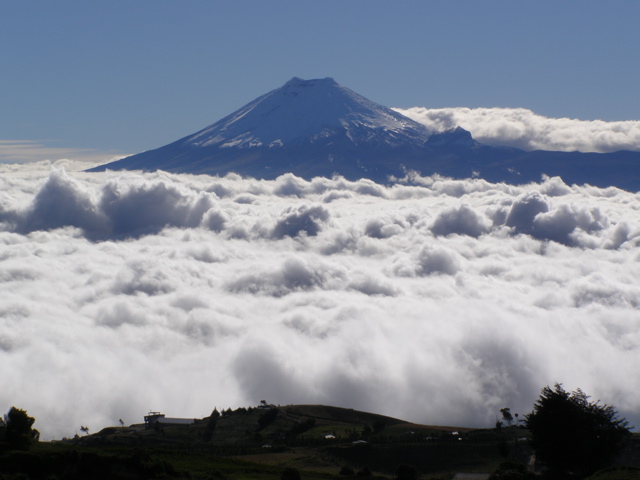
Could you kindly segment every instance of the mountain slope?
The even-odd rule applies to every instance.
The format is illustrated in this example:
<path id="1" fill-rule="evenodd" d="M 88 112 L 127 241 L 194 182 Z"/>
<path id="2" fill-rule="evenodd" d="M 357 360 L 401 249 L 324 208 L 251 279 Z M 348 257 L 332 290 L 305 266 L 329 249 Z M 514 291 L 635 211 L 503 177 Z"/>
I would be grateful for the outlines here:
<path id="1" fill-rule="evenodd" d="M 161 170 L 183 173 L 225 174 L 231 172 L 262 178 L 273 178 L 288 172 L 307 178 L 314 176 L 330 176 L 336 173 L 352 179 L 365 177 L 385 181 L 388 175 L 403 174 L 402 161 L 418 156 L 424 158 L 424 152 L 448 144 L 472 146 L 477 144 L 468 132 L 459 128 L 449 133 L 434 135 L 424 126 L 388 108 L 373 102 L 328 78 L 313 80 L 294 78 L 282 86 L 258 98 L 224 118 L 196 133 L 154 150 L 144 152 L 90 170 L 120 169 Z"/>
<path id="2" fill-rule="evenodd" d="M 542 175 L 561 176 L 566 183 L 589 183 L 600 187 L 615 186 L 634 191 L 640 190 L 640 152 L 619 152 L 604 154 L 569 152 L 525 151 L 513 148 L 487 146 L 476 142 L 469 132 L 459 127 L 443 133 L 434 133 L 424 126 L 390 109 L 367 99 L 329 78 L 310 80 L 293 78 L 283 86 L 259 97 L 226 117 L 196 133 L 154 150 L 143 152 L 90 170 L 163 170 L 176 173 L 223 175 L 232 172 L 256 178 L 272 179 L 288 172 L 307 179 L 317 176 L 330 177 L 337 174 L 349 179 L 368 178 L 377 182 L 388 182 L 390 177 L 403 178 L 409 170 L 425 175 L 437 174 L 458 178 L 478 177 L 494 182 L 523 183 L 540 180 Z"/>

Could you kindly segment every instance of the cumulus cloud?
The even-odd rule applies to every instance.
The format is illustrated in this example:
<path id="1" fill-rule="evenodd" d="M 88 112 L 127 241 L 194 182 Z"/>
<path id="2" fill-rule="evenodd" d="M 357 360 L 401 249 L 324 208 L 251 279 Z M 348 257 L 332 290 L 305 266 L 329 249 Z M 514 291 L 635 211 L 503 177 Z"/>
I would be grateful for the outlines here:
<path id="1" fill-rule="evenodd" d="M 263 294 L 279 296 L 298 290 L 306 290 L 316 287 L 320 287 L 327 283 L 331 277 L 344 275 L 341 271 L 332 268 L 321 262 L 308 263 L 298 258 L 288 258 L 275 271 L 261 272 L 251 272 L 229 282 L 228 289 L 234 292 L 244 292 L 254 294 Z"/>
<path id="2" fill-rule="evenodd" d="M 388 238 L 402 232 L 404 228 L 404 222 L 400 219 L 377 217 L 367 221 L 365 228 L 365 234 L 370 237 L 381 239 Z"/>
<path id="3" fill-rule="evenodd" d="M 425 125 L 434 131 L 439 132 L 460 126 L 469 131 L 475 139 L 482 143 L 497 146 L 509 146 L 526 150 L 542 150 L 596 152 L 611 152 L 621 150 L 640 151 L 640 121 L 620 121 L 610 122 L 599 120 L 583 120 L 564 118 L 550 118 L 535 114 L 530 110 L 522 108 L 450 108 L 430 109 L 418 107 L 394 110 Z"/>
<path id="4" fill-rule="evenodd" d="M 460 269 L 459 262 L 456 254 L 448 249 L 440 247 L 435 247 L 425 246 L 420 252 L 418 259 L 418 267 L 417 272 L 422 275 L 441 274 L 453 275 Z"/>
<path id="5" fill-rule="evenodd" d="M 506 218 L 505 225 L 512 227 L 517 231 L 525 233 L 533 233 L 535 217 L 539 214 L 548 212 L 550 208 L 547 199 L 537 191 L 531 191 L 517 197 L 513 203 Z"/>
<path id="6" fill-rule="evenodd" d="M 419 423 L 490 427 L 504 405 L 523 415 L 529 411 L 541 387 L 558 381 L 615 405 L 635 424 L 640 423 L 638 362 L 640 287 L 640 213 L 637 193 L 567 185 L 557 178 L 522 186 L 415 176 L 411 185 L 382 186 L 368 181 L 351 182 L 341 178 L 305 180 L 289 175 L 270 181 L 158 173 L 88 174 L 42 164 L 20 168 L 0 166 L 0 376 L 7 388 L 0 389 L 0 409 L 16 405 L 32 413 L 45 439 L 73 435 L 82 423 L 94 430 L 119 422 L 138 423 L 150 407 L 172 416 L 201 417 L 214 409 L 257 404 L 262 398 L 275 403 L 326 403 L 379 412 Z"/>
<path id="7" fill-rule="evenodd" d="M 322 223 L 326 222 L 330 216 L 328 210 L 324 207 L 320 205 L 312 206 L 303 205 L 296 208 L 291 207 L 283 211 L 273 230 L 273 237 L 279 239 L 285 237 L 295 237 L 303 233 L 309 236 L 313 236 L 317 235 L 321 228 Z"/>
<path id="8" fill-rule="evenodd" d="M 26 233 L 37 230 L 48 230 L 68 226 L 77 227 L 89 232 L 101 233 L 107 230 L 107 218 L 100 212 L 90 194 L 82 185 L 72 179 L 61 169 L 54 169 L 46 181 L 20 219 L 17 232 Z"/>
<path id="9" fill-rule="evenodd" d="M 560 203 L 552 208 L 550 201 L 538 191 L 524 193 L 515 199 L 505 219 L 505 225 L 513 228 L 515 232 L 528 234 L 537 239 L 554 241 L 568 245 L 579 245 L 592 248 L 597 246 L 599 242 L 588 235 L 596 231 L 603 230 L 608 224 L 608 218 L 602 213 L 598 207 L 590 207 L 572 204 Z M 626 237 L 626 229 L 623 222 L 622 227 L 616 227 L 616 233 L 611 233 L 613 242 L 604 242 L 611 247 L 614 243 L 620 246 Z"/>
<path id="10" fill-rule="evenodd" d="M 207 212 L 206 224 L 213 230 L 219 230 L 224 222 L 224 217 L 216 217 L 216 212 L 210 212 L 214 204 L 214 198 L 206 192 L 195 194 L 171 184 L 161 177 L 152 182 L 139 182 L 131 177 L 111 179 L 98 192 L 90 191 L 67 175 L 64 169 L 54 168 L 46 181 L 21 215 L 10 214 L 6 217 L 9 221 L 13 215 L 17 224 L 16 231 L 24 233 L 40 230 L 48 230 L 68 226 L 81 228 L 89 238 L 124 237 L 155 233 L 168 226 L 183 227 L 193 227 L 198 226 Z"/>
<path id="11" fill-rule="evenodd" d="M 431 231 L 436 235 L 445 235 L 454 234 L 467 235 L 473 237 L 477 237 L 489 231 L 489 227 L 484 219 L 475 211 L 469 206 L 464 204 L 458 207 L 452 207 L 440 212 L 431 227 Z"/>

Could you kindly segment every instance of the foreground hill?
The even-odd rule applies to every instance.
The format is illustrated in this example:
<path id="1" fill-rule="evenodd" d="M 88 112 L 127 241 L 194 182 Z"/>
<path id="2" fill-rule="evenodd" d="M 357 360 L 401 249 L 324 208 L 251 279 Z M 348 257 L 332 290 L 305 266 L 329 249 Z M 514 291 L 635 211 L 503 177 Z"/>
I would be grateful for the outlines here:
<path id="1" fill-rule="evenodd" d="M 401 465 L 410 465 L 420 478 L 448 480 L 463 472 L 458 478 L 485 479 L 504 462 L 527 464 L 531 456 L 527 431 L 515 426 L 488 430 L 415 424 L 391 417 L 348 409 L 319 405 L 300 405 L 276 406 L 264 404 L 255 408 L 228 410 L 182 425 L 171 424 L 179 419 L 168 419 L 163 423 L 106 428 L 95 434 L 57 442 L 37 444 L 30 452 L 0 452 L 0 476 L 3 480 L 28 479 L 100 480 L 173 478 L 247 480 L 278 480 L 286 470 L 294 470 L 304 479 L 372 478 L 392 479 Z M 597 480 L 629 480 L 639 473 L 639 469 L 627 468 L 601 473 Z M 633 448 L 628 450 L 624 462 L 630 465 L 637 464 L 640 439 L 636 439 Z"/>
<path id="2" fill-rule="evenodd" d="M 351 180 L 367 178 L 380 183 L 403 177 L 414 171 L 424 175 L 438 174 L 455 178 L 480 177 L 492 182 L 504 182 L 516 184 L 539 181 L 543 174 L 562 177 L 566 183 L 587 183 L 602 187 L 614 186 L 633 191 L 640 190 L 640 152 L 597 153 L 526 151 L 512 148 L 483 145 L 474 140 L 469 132 L 459 127 L 446 132 L 434 133 L 424 126 L 341 85 L 331 78 L 308 80 L 294 78 L 282 86 L 261 96 L 210 126 L 162 147 L 137 154 L 90 170 L 162 170 L 177 173 L 224 175 L 231 172 L 255 178 L 272 179 L 289 172 L 306 179 L 318 176 L 330 177 L 339 175 Z"/>
<path id="3" fill-rule="evenodd" d="M 46 470 L 50 475 L 64 469 L 75 472 L 73 476 L 59 478 L 181 478 L 188 474 L 192 478 L 263 479 L 278 479 L 285 468 L 294 468 L 303 473 L 302 478 L 348 478 L 360 473 L 359 478 L 391 478 L 400 464 L 410 464 L 423 473 L 442 473 L 464 471 L 488 472 L 496 468 L 501 459 L 497 436 L 466 428 L 421 425 L 386 416 L 337 407 L 318 405 L 301 405 L 275 406 L 265 404 L 255 408 L 227 410 L 185 425 L 171 424 L 186 419 L 164 419 L 152 425 L 136 424 L 126 427 L 108 427 L 97 433 L 49 444 L 39 444 L 32 453 L 10 458 L 5 465 L 28 474 L 28 478 L 50 478 L 37 475 Z M 523 434 L 514 430 L 499 438 L 515 438 Z M 524 451 L 517 456 L 526 460 L 528 454 Z"/>
<path id="4" fill-rule="evenodd" d="M 241 408 L 219 412 L 214 411 L 211 416 L 203 419 L 193 419 L 191 424 L 181 425 L 173 423 L 181 420 L 159 418 L 157 422 L 146 424 L 136 424 L 126 428 L 109 427 L 95 434 L 77 438 L 77 442 L 86 445 L 121 444 L 134 445 L 174 444 L 187 441 L 205 443 L 236 448 L 247 448 L 296 444 L 334 444 L 357 441 L 367 441 L 373 438 L 399 438 L 409 436 L 423 437 L 449 435 L 453 432 L 466 433 L 472 429 L 462 427 L 421 425 L 382 415 L 337 407 L 320 405 L 290 405 L 284 406 L 262 405 L 254 408 Z"/>

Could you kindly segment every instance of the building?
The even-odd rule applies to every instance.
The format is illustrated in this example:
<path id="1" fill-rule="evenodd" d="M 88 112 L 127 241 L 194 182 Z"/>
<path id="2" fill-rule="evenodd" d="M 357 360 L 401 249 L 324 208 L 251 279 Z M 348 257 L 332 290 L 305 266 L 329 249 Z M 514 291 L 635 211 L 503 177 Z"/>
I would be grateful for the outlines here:
<path id="1" fill-rule="evenodd" d="M 190 425 L 195 423 L 196 419 L 176 418 L 166 417 L 165 415 L 159 412 L 149 412 L 149 414 L 144 416 L 145 428 L 149 429 L 156 428 L 163 426 L 185 426 Z"/>

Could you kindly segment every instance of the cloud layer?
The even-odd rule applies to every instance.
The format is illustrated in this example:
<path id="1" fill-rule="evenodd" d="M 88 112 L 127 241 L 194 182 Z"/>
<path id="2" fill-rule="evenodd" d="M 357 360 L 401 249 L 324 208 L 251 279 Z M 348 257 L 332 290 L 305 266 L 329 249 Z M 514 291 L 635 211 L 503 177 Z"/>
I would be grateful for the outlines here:
<path id="1" fill-rule="evenodd" d="M 454 181 L 438 178 L 417 178 L 418 185 L 379 186 L 369 181 L 349 182 L 339 178 L 307 181 L 288 175 L 273 181 L 183 175 L 124 173 L 88 174 L 33 166 L 0 166 L 0 375 L 6 388 L 0 389 L 0 410 L 15 405 L 29 410 L 46 438 L 73 435 L 82 423 L 95 430 L 118 422 L 137 423 L 150 408 L 172 416 L 201 417 L 213 409 L 257 404 L 262 398 L 274 403 L 330 403 L 433 424 L 491 426 L 500 407 L 526 414 L 543 386 L 559 381 L 615 405 L 636 424 L 640 424 L 640 316 L 640 215 L 638 195 L 615 189 L 568 186 L 556 178 L 518 187 L 476 180 Z"/>
<path id="2" fill-rule="evenodd" d="M 640 151 L 640 121 L 626 121 L 608 122 L 600 120 L 589 121 L 565 118 L 550 118 L 535 114 L 530 110 L 522 108 L 452 108 L 430 109 L 418 107 L 407 109 L 393 109 L 427 126 L 435 131 L 442 131 L 460 126 L 470 131 L 475 139 L 482 143 L 497 146 L 509 146 L 527 150 L 577 151 L 588 152 L 612 152 L 622 150 Z"/>
<path id="3" fill-rule="evenodd" d="M 72 148 L 67 148 L 48 145 L 44 142 L 27 140 L 12 140 L 0 139 L 0 164 L 22 164 L 46 161 L 50 161 L 61 158 L 71 158 L 98 165 L 114 161 L 125 156 L 120 152 L 99 151 L 90 149 Z M 87 164 L 84 168 L 90 168 Z"/>

